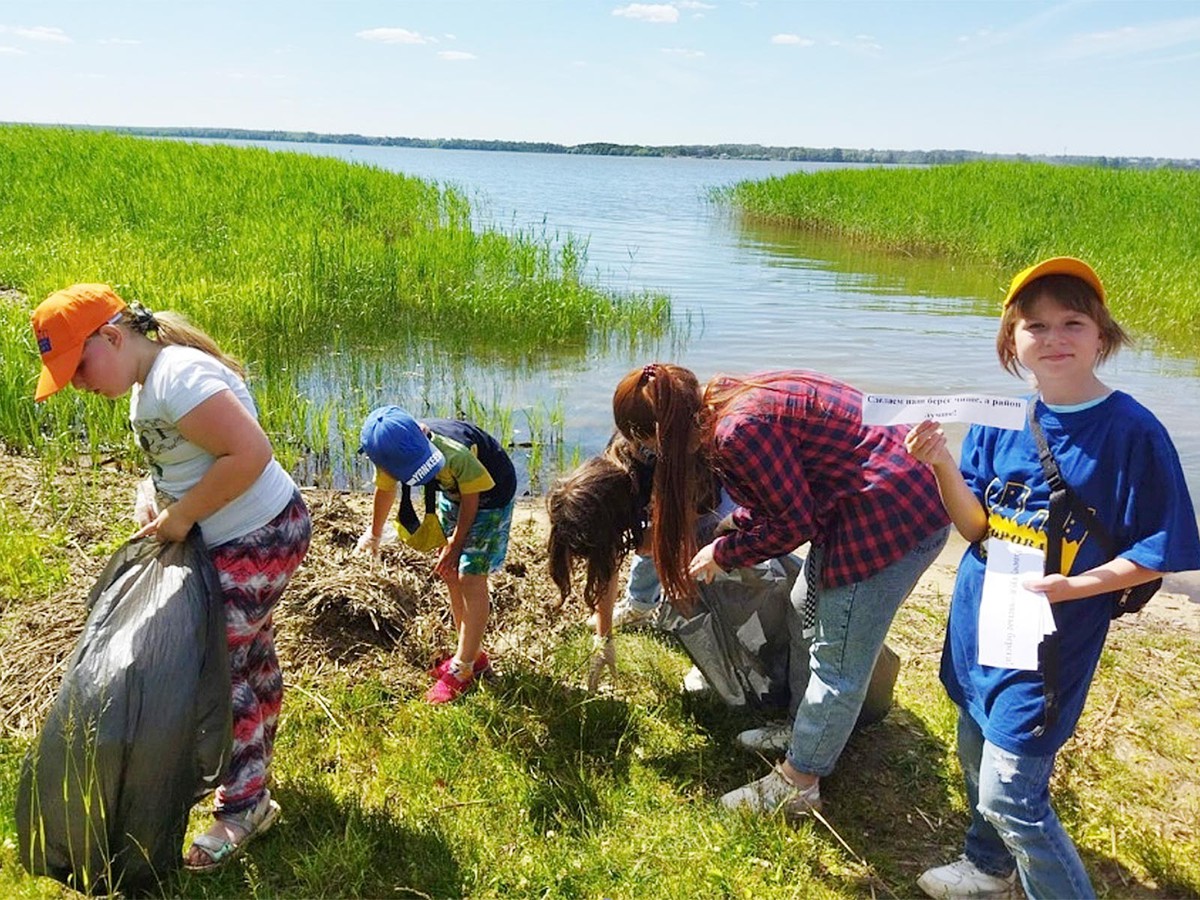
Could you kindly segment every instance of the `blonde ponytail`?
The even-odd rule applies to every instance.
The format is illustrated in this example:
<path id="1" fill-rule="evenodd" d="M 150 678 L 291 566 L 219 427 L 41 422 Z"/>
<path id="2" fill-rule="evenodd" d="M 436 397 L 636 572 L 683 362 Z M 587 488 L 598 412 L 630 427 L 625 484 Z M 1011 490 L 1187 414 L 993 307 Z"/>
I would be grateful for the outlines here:
<path id="1" fill-rule="evenodd" d="M 184 315 L 171 311 L 153 313 L 137 303 L 132 303 L 122 314 L 121 323 L 144 335 L 155 332 L 154 340 L 164 345 L 174 345 L 190 347 L 211 355 L 244 379 L 245 371 L 240 361 L 222 351 L 216 341 L 204 331 L 190 322 Z"/>

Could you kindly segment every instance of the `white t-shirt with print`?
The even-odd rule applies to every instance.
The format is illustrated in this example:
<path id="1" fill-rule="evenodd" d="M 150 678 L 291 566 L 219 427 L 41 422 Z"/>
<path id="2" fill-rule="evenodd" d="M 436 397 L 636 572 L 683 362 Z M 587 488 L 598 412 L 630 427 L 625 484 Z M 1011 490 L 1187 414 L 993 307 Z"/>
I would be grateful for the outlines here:
<path id="1" fill-rule="evenodd" d="M 231 390 L 240 402 L 257 419 L 256 407 L 241 377 L 214 357 L 194 348 L 169 344 L 159 352 L 142 385 L 134 385 L 131 393 L 130 419 L 137 443 L 148 456 L 156 489 L 177 499 L 194 486 L 212 465 L 216 458 L 201 447 L 184 439 L 177 426 L 178 421 L 202 402 L 223 390 Z M 206 545 L 213 547 L 244 536 L 268 523 L 285 508 L 295 491 L 295 483 L 274 457 L 250 488 L 199 523 Z"/>

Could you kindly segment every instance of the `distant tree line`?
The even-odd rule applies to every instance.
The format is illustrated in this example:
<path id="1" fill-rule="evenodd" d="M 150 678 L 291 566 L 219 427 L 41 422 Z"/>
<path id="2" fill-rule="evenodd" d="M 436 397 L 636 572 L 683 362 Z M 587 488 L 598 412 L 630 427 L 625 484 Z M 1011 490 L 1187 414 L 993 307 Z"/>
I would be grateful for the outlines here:
<path id="1" fill-rule="evenodd" d="M 223 128 L 106 126 L 64 126 L 143 136 L 317 143 L 373 146 L 616 156 L 658 157 L 916 165 L 930 165 L 982 160 L 1035 161 L 1114 168 L 1200 168 L 1200 159 L 1175 159 L 1155 157 L 1001 154 L 992 154 L 966 150 L 905 150 L 763 146 L 758 144 L 675 145 L 658 146 L 630 145 L 602 142 L 568 145 L 554 143 L 452 138 L 433 139 L 270 130 Z"/>

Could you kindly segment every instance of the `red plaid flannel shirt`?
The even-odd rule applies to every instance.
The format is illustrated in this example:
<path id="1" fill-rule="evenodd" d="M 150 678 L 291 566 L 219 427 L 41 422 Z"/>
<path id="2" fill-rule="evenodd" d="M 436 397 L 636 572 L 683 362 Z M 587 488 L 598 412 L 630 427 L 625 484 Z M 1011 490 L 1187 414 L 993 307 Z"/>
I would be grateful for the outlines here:
<path id="1" fill-rule="evenodd" d="M 728 406 L 718 423 L 710 459 L 731 499 L 740 506 L 732 518 L 738 530 L 716 540 L 714 560 L 724 569 L 750 565 L 791 551 L 808 541 L 825 549 L 821 583 L 832 588 L 864 580 L 903 557 L 925 538 L 948 523 L 932 472 L 909 455 L 902 443 L 908 427 L 863 426 L 861 419 L 862 393 L 848 385 L 816 373 L 794 371 L 767 387 L 753 387 Z M 752 382 L 772 378 L 773 372 L 747 378 Z"/>

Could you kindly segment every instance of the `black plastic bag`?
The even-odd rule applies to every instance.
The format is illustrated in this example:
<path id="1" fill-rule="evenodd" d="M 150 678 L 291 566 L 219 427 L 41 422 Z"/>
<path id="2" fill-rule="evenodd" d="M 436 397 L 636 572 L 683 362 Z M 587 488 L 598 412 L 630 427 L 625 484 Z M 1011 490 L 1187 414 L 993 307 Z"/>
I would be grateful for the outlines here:
<path id="1" fill-rule="evenodd" d="M 130 541 L 115 553 L 88 597 L 89 615 L 41 733 L 25 759 L 18 790 L 16 811 L 22 862 L 31 874 L 48 875 L 81 892 L 135 892 L 155 887 L 179 865 L 190 806 L 218 785 L 227 768 L 231 742 L 231 693 L 224 613 L 218 577 L 196 527 L 183 543 L 161 543 L 151 538 Z"/>
<path id="2" fill-rule="evenodd" d="M 738 569 L 724 577 L 698 585 L 699 599 L 688 617 L 681 614 L 668 603 L 660 604 L 656 628 L 676 636 L 715 694 L 731 706 L 786 709 L 792 719 L 809 680 L 809 640 L 802 635 L 803 596 L 791 597 L 804 560 L 790 554 L 750 567 Z M 856 724 L 861 727 L 883 719 L 891 707 L 900 664 L 898 655 L 885 643 L 876 661 L 868 691 Z"/>

